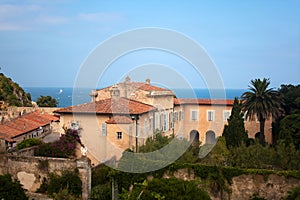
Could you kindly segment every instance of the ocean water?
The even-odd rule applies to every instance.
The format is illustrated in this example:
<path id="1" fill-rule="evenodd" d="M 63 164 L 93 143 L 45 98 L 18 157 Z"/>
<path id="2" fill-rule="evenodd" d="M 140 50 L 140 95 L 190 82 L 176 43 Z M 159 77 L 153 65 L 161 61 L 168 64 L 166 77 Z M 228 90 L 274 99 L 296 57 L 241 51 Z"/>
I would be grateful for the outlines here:
<path id="1" fill-rule="evenodd" d="M 66 107 L 83 103 L 91 102 L 91 97 L 88 95 L 91 93 L 91 89 L 83 88 L 77 89 L 73 92 L 73 88 L 67 88 L 61 87 L 63 88 L 53 87 L 24 87 L 25 91 L 31 94 L 32 100 L 35 101 L 41 96 L 50 96 L 54 98 L 58 101 L 58 107 Z M 247 90 L 241 89 L 230 89 L 220 90 L 196 89 L 190 90 L 192 89 L 173 89 L 174 92 L 177 98 L 203 98 L 222 99 L 226 98 L 227 99 L 234 99 L 235 97 L 239 97 Z"/>

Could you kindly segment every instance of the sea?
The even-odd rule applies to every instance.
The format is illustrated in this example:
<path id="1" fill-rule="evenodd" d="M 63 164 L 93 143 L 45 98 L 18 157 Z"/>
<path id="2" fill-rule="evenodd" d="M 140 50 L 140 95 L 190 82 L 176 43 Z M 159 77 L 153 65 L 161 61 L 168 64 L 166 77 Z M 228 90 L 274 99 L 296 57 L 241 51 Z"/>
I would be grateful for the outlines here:
<path id="1" fill-rule="evenodd" d="M 91 102 L 91 97 L 88 95 L 91 93 L 91 89 L 85 88 L 74 89 L 71 87 L 25 87 L 24 90 L 28 93 L 30 93 L 33 101 L 37 101 L 40 96 L 50 96 L 54 98 L 58 101 L 58 107 L 66 107 L 70 106 L 84 103 Z M 210 89 L 212 90 L 200 88 L 196 89 L 181 89 L 176 88 L 172 89 L 177 98 L 200 98 L 223 99 L 233 99 L 236 97 L 240 97 L 247 90 L 243 89 L 227 89 L 223 90 L 217 89 Z"/>

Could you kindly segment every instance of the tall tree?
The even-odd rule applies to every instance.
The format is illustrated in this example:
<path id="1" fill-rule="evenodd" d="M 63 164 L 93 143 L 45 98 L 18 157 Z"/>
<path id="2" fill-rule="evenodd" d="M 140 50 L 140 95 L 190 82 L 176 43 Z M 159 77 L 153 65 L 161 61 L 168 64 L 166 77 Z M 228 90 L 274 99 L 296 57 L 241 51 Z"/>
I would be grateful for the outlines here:
<path id="1" fill-rule="evenodd" d="M 243 109 L 246 113 L 246 118 L 253 120 L 256 118 L 260 123 L 260 130 L 259 139 L 261 143 L 265 143 L 264 127 L 265 129 L 265 121 L 271 117 L 271 116 L 276 117 L 280 115 L 282 111 L 281 106 L 282 108 L 280 101 L 278 93 L 273 88 L 269 88 L 270 83 L 269 79 L 265 78 L 263 80 L 257 79 L 251 80 L 251 84 L 248 91 L 242 94 Z"/>
<path id="2" fill-rule="evenodd" d="M 224 126 L 223 136 L 225 137 L 227 147 L 235 147 L 239 146 L 243 143 L 246 143 L 248 138 L 247 131 L 245 130 L 242 109 L 242 103 L 236 98 L 235 97 L 231 114 L 228 120 L 228 125 Z"/>

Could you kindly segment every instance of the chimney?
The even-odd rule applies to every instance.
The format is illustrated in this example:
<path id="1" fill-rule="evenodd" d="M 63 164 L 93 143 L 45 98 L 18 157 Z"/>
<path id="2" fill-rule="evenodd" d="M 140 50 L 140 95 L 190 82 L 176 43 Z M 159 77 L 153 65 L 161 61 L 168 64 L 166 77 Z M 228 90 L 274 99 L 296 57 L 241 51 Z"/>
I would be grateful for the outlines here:
<path id="1" fill-rule="evenodd" d="M 148 77 L 146 80 L 146 84 L 150 84 L 150 79 Z"/>
<path id="2" fill-rule="evenodd" d="M 130 77 L 128 75 L 125 79 L 125 83 L 130 83 L 131 81 Z"/>
<path id="3" fill-rule="evenodd" d="M 92 102 L 95 102 L 98 95 L 98 92 L 96 90 L 92 90 L 92 92 L 88 95 L 91 96 Z"/>

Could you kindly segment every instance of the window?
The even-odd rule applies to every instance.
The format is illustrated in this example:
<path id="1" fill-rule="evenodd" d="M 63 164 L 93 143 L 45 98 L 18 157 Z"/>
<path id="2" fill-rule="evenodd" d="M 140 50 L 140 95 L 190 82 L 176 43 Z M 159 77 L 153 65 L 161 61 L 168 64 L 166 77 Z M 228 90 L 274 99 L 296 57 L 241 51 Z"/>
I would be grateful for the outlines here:
<path id="1" fill-rule="evenodd" d="M 174 122 L 178 121 L 178 112 L 174 112 Z"/>
<path id="2" fill-rule="evenodd" d="M 102 123 L 102 136 L 106 136 L 107 135 L 106 128 L 106 123 Z"/>
<path id="3" fill-rule="evenodd" d="M 179 114 L 179 119 L 180 121 L 183 120 L 184 116 L 184 112 L 182 111 L 180 111 Z"/>
<path id="4" fill-rule="evenodd" d="M 120 140 L 122 139 L 122 132 L 117 132 L 117 139 Z"/>
<path id="5" fill-rule="evenodd" d="M 198 119 L 198 110 L 191 110 L 191 120 L 193 121 L 197 121 Z"/>
<path id="6" fill-rule="evenodd" d="M 145 136 L 147 133 L 147 119 L 144 119 L 144 123 L 143 132 Z"/>
<path id="7" fill-rule="evenodd" d="M 214 121 L 214 111 L 212 110 L 208 110 L 207 113 L 207 120 L 210 121 Z"/>
<path id="8" fill-rule="evenodd" d="M 164 115 L 162 112 L 160 115 L 160 130 L 163 130 L 164 122 Z"/>
<path id="9" fill-rule="evenodd" d="M 151 131 L 152 133 L 153 129 L 153 117 L 150 117 L 149 122 L 149 131 Z"/>
<path id="10" fill-rule="evenodd" d="M 155 113 L 155 125 L 154 126 L 155 130 L 159 128 L 159 113 Z"/>
<path id="11" fill-rule="evenodd" d="M 229 110 L 224 110 L 223 113 L 223 120 L 226 121 L 228 120 L 231 114 L 231 111 Z"/>
<path id="12" fill-rule="evenodd" d="M 170 124 L 170 128 L 173 129 L 174 127 L 174 115 L 172 111 L 169 116 Z"/>
<path id="13" fill-rule="evenodd" d="M 169 127 L 168 126 L 168 113 L 167 112 L 163 114 L 162 113 L 163 125 L 162 129 L 164 132 L 168 131 Z"/>
<path id="14" fill-rule="evenodd" d="M 132 124 L 130 124 L 129 127 L 129 136 L 132 136 L 133 128 Z"/>

